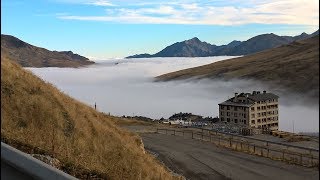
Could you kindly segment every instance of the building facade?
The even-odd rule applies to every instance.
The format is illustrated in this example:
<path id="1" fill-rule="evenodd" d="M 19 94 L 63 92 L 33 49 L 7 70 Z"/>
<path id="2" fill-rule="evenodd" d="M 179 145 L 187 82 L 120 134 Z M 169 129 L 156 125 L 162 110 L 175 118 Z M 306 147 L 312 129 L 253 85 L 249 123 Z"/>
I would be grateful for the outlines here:
<path id="1" fill-rule="evenodd" d="M 278 101 L 279 97 L 272 93 L 268 93 L 264 90 L 261 94 L 260 91 L 254 91 L 251 93 L 235 93 L 235 96 L 219 104 L 219 121 L 222 122 L 235 124 L 239 126 L 247 127 L 251 127 L 263 129 L 278 130 L 279 122 L 279 110 Z"/>

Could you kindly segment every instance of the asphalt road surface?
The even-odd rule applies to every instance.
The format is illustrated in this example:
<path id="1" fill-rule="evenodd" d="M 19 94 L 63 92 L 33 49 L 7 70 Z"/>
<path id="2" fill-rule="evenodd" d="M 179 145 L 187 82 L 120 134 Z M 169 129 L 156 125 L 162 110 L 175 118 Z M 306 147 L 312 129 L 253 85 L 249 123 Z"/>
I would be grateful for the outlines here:
<path id="1" fill-rule="evenodd" d="M 295 165 L 291 165 L 284 162 L 278 161 L 234 151 L 220 147 L 218 147 L 209 142 L 201 142 L 203 141 L 189 139 L 178 136 L 150 133 L 142 133 L 141 136 L 143 140 L 145 148 L 155 154 L 158 158 L 162 162 L 173 171 L 178 174 L 182 175 L 188 179 L 212 179 L 216 180 L 223 179 L 248 180 L 262 180 L 267 179 L 278 180 L 300 180 L 319 179 L 319 170 L 314 168 L 307 168 Z"/>

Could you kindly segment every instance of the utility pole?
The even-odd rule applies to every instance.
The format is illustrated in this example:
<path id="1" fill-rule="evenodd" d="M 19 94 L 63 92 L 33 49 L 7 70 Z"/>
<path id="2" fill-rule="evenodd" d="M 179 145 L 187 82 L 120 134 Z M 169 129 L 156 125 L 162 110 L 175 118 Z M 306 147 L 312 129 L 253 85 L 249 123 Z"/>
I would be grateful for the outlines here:
<path id="1" fill-rule="evenodd" d="M 294 132 L 294 119 L 293 121 L 293 134 Z"/>

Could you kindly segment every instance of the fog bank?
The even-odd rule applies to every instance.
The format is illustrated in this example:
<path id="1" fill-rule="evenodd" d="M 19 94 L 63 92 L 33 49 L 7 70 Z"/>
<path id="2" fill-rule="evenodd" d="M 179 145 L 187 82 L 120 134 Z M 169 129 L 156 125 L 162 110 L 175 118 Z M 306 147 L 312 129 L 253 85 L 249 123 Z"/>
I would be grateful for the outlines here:
<path id="1" fill-rule="evenodd" d="M 27 68 L 43 79 L 57 86 L 59 89 L 73 97 L 91 106 L 96 102 L 98 110 L 118 116 L 125 115 L 131 116 L 138 115 L 154 118 L 167 118 L 175 113 L 182 112 L 188 112 L 204 116 L 218 116 L 218 104 L 233 96 L 235 92 L 251 92 L 255 90 L 261 91 L 265 90 L 273 92 L 280 96 L 279 103 L 279 129 L 287 131 L 291 131 L 294 123 L 295 132 L 310 132 L 319 131 L 319 117 L 318 104 L 311 106 L 304 106 L 298 95 L 285 93 L 282 91 L 274 90 L 261 83 L 250 80 L 236 80 L 228 81 L 203 79 L 198 81 L 186 80 L 182 81 L 160 82 L 153 82 L 153 77 L 166 73 L 178 70 L 202 65 L 226 59 L 231 57 L 223 56 L 218 57 L 192 58 L 161 58 L 139 59 L 126 59 L 103 61 L 97 61 L 97 64 L 84 68 Z"/>

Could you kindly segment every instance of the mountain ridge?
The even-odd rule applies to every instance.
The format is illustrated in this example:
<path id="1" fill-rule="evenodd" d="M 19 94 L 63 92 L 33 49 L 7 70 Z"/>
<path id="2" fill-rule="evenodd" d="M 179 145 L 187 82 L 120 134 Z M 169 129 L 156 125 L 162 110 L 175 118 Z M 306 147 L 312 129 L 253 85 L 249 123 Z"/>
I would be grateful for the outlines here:
<path id="1" fill-rule="evenodd" d="M 196 37 L 183 41 L 172 44 L 166 47 L 160 51 L 154 54 L 148 54 L 146 53 L 142 54 L 138 54 L 126 57 L 127 58 L 140 58 L 163 57 L 196 57 L 219 56 L 225 55 L 230 56 L 236 56 L 252 54 L 258 52 L 283 45 L 288 44 L 294 41 L 306 39 L 314 36 L 319 34 L 319 30 L 318 30 L 311 34 L 308 34 L 304 32 L 299 35 L 295 36 L 280 36 L 273 33 L 263 34 L 258 35 L 251 38 L 245 41 L 240 41 L 234 40 L 227 44 L 219 46 L 205 42 L 206 41 L 201 41 Z"/>
<path id="2" fill-rule="evenodd" d="M 41 47 L 34 46 L 11 35 L 1 34 L 1 53 L 7 54 L 8 58 L 13 60 L 19 64 L 24 67 L 79 67 L 87 65 L 93 64 L 94 62 L 83 56 L 76 54 L 71 51 L 51 51 Z"/>
<path id="3" fill-rule="evenodd" d="M 292 43 L 245 56 L 217 62 L 206 65 L 182 70 L 161 75 L 155 78 L 156 81 L 161 81 L 182 80 L 191 78 L 194 79 L 201 79 L 205 78 L 210 79 L 219 79 L 221 78 L 226 80 L 233 79 L 251 79 L 260 81 L 272 85 L 273 89 L 284 88 L 287 90 L 310 97 L 312 101 L 316 101 L 319 96 L 319 35 L 306 39 L 292 42 Z"/>

